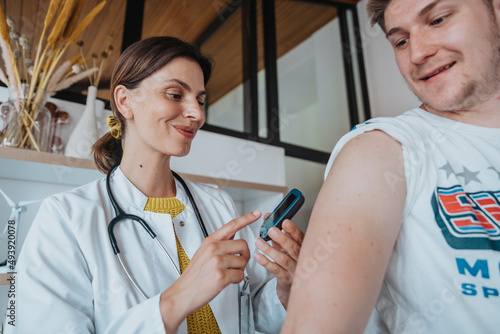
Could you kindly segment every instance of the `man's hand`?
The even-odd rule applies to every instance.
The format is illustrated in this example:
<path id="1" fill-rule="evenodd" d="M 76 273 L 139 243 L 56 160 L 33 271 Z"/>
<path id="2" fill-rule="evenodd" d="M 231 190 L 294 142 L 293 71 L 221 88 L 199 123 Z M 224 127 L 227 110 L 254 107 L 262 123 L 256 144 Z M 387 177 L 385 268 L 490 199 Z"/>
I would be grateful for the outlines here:
<path id="1" fill-rule="evenodd" d="M 259 237 L 256 241 L 256 247 L 274 261 L 271 261 L 265 256 L 259 253 L 255 255 L 256 261 L 277 277 L 277 294 L 285 309 L 287 306 L 294 275 L 304 235 L 304 233 L 299 229 L 289 220 L 285 220 L 282 225 L 283 230 L 286 234 L 274 227 L 269 230 L 269 236 L 272 241 L 272 246 Z M 270 215 L 267 213 L 264 220 Z"/>

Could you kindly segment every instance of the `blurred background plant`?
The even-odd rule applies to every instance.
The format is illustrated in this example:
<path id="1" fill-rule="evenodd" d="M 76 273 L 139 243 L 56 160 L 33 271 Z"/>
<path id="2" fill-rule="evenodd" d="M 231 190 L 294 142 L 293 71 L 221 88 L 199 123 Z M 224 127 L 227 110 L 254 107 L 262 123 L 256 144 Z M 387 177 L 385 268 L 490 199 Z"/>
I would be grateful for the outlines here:
<path id="1" fill-rule="evenodd" d="M 87 64 L 87 60 L 84 56 L 83 47 L 84 49 L 84 42 L 85 41 L 81 40 L 76 43 L 80 49 L 80 57 L 83 61 L 76 65 L 78 70 L 83 71 L 88 74 L 88 78 L 90 86 L 98 87 L 104 67 L 109 57 L 114 50 L 114 47 L 110 44 L 114 34 L 113 30 L 108 33 L 108 39 L 107 44 L 105 48 L 100 54 L 92 53 L 91 56 L 92 61 L 91 66 Z M 97 71 L 91 71 L 95 68 L 97 68 Z"/>
<path id="2" fill-rule="evenodd" d="M 33 129 L 39 130 L 34 122 L 37 119 L 39 108 L 35 106 L 42 105 L 48 95 L 53 95 L 57 91 L 67 88 L 76 82 L 100 71 L 98 67 L 87 68 L 83 71 L 81 66 L 85 63 L 85 59 L 81 54 L 58 65 L 62 57 L 70 45 L 75 43 L 106 4 L 104 0 L 94 7 L 83 19 L 79 21 L 80 16 L 85 0 L 51 0 L 44 20 L 41 34 L 35 48 L 25 35 L 16 30 L 16 23 L 11 18 L 7 17 L 2 5 L 0 3 L 0 46 L 4 68 L 0 70 L 0 80 L 9 88 L 10 100 L 23 99 L 22 107 L 18 129 L 12 129 L 0 132 L 0 144 L 5 141 L 6 136 L 17 136 L 22 138 L 20 147 L 40 149 L 40 145 L 33 133 Z"/>

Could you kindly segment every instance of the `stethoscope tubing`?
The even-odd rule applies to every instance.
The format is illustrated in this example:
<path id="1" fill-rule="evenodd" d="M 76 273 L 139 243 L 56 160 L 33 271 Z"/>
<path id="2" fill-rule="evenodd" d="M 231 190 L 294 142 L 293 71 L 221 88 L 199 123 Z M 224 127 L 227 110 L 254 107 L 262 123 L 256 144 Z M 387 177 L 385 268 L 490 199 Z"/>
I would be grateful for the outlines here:
<path id="1" fill-rule="evenodd" d="M 137 215 L 127 214 L 118 204 L 111 190 L 110 183 L 110 175 L 118 168 L 118 164 L 109 172 L 106 178 L 106 185 L 107 193 L 116 215 L 111 221 L 108 226 L 108 233 L 111 245 L 114 253 L 118 258 L 121 265 L 127 276 L 134 286 L 146 300 L 147 298 L 145 294 L 133 278 L 123 261 L 120 252 L 114 233 L 114 230 L 117 224 L 122 221 L 128 219 L 134 222 L 139 222 L 141 225 L 147 232 L 157 243 L 166 255 L 180 277 L 181 272 L 168 252 L 162 243 L 158 240 L 157 236 L 146 221 Z M 176 173 L 172 171 L 173 176 L 179 181 L 184 189 L 189 200 L 193 208 L 203 234 L 205 238 L 208 236 L 203 220 L 192 195 L 184 180 Z"/>
<path id="2" fill-rule="evenodd" d="M 171 171 L 174 177 L 180 182 L 183 187 L 190 202 L 193 207 L 195 215 L 196 215 L 200 228 L 203 234 L 204 238 L 208 237 L 208 233 L 205 227 L 205 225 L 195 201 L 187 185 L 181 176 L 176 173 L 177 172 Z"/>
<path id="3" fill-rule="evenodd" d="M 170 255 L 163 245 L 158 239 L 157 236 L 144 219 L 135 215 L 125 213 L 116 201 L 110 187 L 110 176 L 118 166 L 117 164 L 107 175 L 106 180 L 106 187 L 108 195 L 116 215 L 111 221 L 108 226 L 108 233 L 110 241 L 114 254 L 117 256 L 121 266 L 129 280 L 138 292 L 142 295 L 144 299 L 149 299 L 144 292 L 139 286 L 127 268 L 121 256 L 120 252 L 114 233 L 114 229 L 118 223 L 126 219 L 130 219 L 134 222 L 139 222 L 148 233 L 158 244 L 166 255 L 179 276 L 182 274 Z M 201 230 L 205 238 L 209 236 L 200 213 L 195 201 L 187 185 L 182 178 L 176 173 L 172 171 L 173 176 L 178 180 L 184 189 L 196 215 Z M 240 297 L 239 314 L 240 312 L 239 327 L 239 332 L 242 333 L 242 321 L 241 317 L 243 313 L 241 309 L 241 298 L 250 293 L 244 293 L 248 287 L 250 278 L 245 275 L 243 287 L 239 293 Z M 248 300 L 245 305 L 248 309 Z"/>

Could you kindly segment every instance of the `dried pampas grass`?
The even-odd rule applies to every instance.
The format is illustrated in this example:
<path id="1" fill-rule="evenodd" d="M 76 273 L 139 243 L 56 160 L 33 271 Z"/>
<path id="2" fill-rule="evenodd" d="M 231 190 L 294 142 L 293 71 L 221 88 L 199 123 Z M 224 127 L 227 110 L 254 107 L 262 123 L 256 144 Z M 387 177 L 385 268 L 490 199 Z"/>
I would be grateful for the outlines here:
<path id="1" fill-rule="evenodd" d="M 44 22 L 44 30 L 45 30 L 51 25 L 54 18 L 60 6 L 62 0 L 51 0 Z M 42 39 L 41 37 L 40 42 Z"/>
<path id="2" fill-rule="evenodd" d="M 12 98 L 25 98 L 27 103 L 43 104 L 48 93 L 53 94 L 59 90 L 67 88 L 78 81 L 99 71 L 97 67 L 82 72 L 73 70 L 71 66 L 84 61 L 84 57 L 79 56 L 62 64 L 58 65 L 68 47 L 77 40 L 95 18 L 102 10 L 106 4 L 105 0 L 96 5 L 79 23 L 79 19 L 85 0 L 50 0 L 40 38 L 37 42 L 36 55 L 33 61 L 29 54 L 32 47 L 25 35 L 21 40 L 16 37 L 22 35 L 13 29 L 15 24 L 13 20 L 6 18 L 6 14 L 0 2 L 0 41 L 1 55 L 4 61 L 4 70 L 0 69 L 0 80 L 8 85 Z M 34 119 L 37 115 L 31 110 L 27 110 L 21 131 L 23 135 L 25 147 L 32 147 L 39 148 L 38 143 L 33 142 L 34 137 L 30 130 L 34 125 Z M 26 82 L 30 89 L 26 92 L 22 88 Z"/>
<path id="3" fill-rule="evenodd" d="M 50 34 L 48 38 L 47 37 L 48 46 L 55 46 L 56 44 L 62 36 L 62 33 L 67 25 L 74 7 L 76 4 L 76 0 L 66 0 L 57 18 Z"/>
<path id="4" fill-rule="evenodd" d="M 2 60 L 3 58 L 8 81 L 10 83 L 9 87 L 10 93 L 14 98 L 18 98 L 20 95 L 20 83 L 16 75 L 13 61 L 13 57 L 11 56 L 11 52 L 9 44 L 2 38 L 0 41 L 0 46 L 2 50 Z"/>
<path id="5" fill-rule="evenodd" d="M 53 91 L 58 82 L 61 80 L 71 66 L 72 65 L 71 61 L 67 60 L 68 61 L 63 62 L 51 77 L 48 83 L 47 88 L 48 92 Z"/>
<path id="6" fill-rule="evenodd" d="M 86 29 L 89 25 L 104 7 L 107 1 L 103 1 L 95 7 L 94 8 L 80 23 L 72 33 L 68 39 L 71 43 L 75 42 Z"/>
<path id="7" fill-rule="evenodd" d="M 98 68 L 95 67 L 88 70 L 87 70 L 75 75 L 63 80 L 60 82 L 55 86 L 53 91 L 49 91 L 50 93 L 68 88 L 69 87 L 75 83 L 92 74 L 98 71 Z"/>
<path id="8" fill-rule="evenodd" d="M 7 24 L 7 22 L 5 12 L 0 2 L 0 32 L 2 39 L 8 43 L 9 43 L 10 38 L 9 35 L 9 28 Z"/>
<path id="9" fill-rule="evenodd" d="M 75 28 L 82 9 L 85 2 L 85 0 L 77 0 L 76 4 L 71 15 L 68 23 L 63 33 L 63 38 L 68 38 L 70 34 L 74 29 Z"/>

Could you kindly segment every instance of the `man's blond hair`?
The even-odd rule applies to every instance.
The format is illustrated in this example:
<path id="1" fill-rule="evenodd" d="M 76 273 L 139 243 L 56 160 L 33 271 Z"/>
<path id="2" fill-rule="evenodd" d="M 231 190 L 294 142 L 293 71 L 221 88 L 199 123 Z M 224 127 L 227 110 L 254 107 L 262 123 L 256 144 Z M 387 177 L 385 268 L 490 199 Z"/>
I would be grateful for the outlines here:
<path id="1" fill-rule="evenodd" d="M 372 26 L 377 24 L 381 27 L 384 32 L 386 32 L 385 17 L 385 12 L 387 7 L 392 0 L 369 0 L 367 4 L 367 12 Z M 492 0 L 482 0 L 488 7 L 493 14 L 493 7 Z"/>

